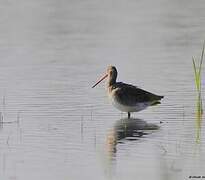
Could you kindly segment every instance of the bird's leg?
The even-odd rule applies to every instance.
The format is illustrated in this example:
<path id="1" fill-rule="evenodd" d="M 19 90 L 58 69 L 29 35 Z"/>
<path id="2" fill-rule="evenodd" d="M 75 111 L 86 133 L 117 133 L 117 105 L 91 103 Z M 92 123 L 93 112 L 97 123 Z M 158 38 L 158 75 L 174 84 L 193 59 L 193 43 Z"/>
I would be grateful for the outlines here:
<path id="1" fill-rule="evenodd" d="M 128 119 L 130 119 L 130 112 L 128 112 Z"/>

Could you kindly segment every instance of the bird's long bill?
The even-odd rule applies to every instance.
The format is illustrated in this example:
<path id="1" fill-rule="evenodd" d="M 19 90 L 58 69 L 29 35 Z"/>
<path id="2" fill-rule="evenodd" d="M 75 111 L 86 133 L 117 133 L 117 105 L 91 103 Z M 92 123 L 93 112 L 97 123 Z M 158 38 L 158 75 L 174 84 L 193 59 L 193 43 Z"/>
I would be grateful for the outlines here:
<path id="1" fill-rule="evenodd" d="M 105 74 L 102 78 L 98 79 L 100 80 L 96 82 L 92 87 L 93 88 L 96 86 L 108 76 L 108 74 Z"/>

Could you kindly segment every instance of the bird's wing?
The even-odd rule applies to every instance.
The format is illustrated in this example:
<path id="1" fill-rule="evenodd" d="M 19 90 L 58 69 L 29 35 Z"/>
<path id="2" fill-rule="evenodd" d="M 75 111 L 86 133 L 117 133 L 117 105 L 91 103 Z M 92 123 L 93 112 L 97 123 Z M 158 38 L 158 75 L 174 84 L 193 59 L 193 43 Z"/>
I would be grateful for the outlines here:
<path id="1" fill-rule="evenodd" d="M 125 105 L 133 105 L 133 106 L 137 104 L 137 103 L 146 102 L 152 102 L 159 101 L 164 96 L 160 96 L 156 95 L 144 90 L 132 85 L 119 82 L 120 83 L 116 83 L 115 90 L 115 96 L 119 102 Z"/>

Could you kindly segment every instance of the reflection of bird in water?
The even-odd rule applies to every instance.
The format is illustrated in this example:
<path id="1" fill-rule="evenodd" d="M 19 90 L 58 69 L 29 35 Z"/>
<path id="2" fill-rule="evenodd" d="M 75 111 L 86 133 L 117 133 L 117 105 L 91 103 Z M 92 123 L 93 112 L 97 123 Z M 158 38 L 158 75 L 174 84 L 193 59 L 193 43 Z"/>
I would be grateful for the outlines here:
<path id="1" fill-rule="evenodd" d="M 159 96 L 151 93 L 129 84 L 127 84 L 120 82 L 116 82 L 117 76 L 117 69 L 113 66 L 108 66 L 106 74 L 91 88 L 93 88 L 103 80 L 108 77 L 107 89 L 109 98 L 110 98 L 113 105 L 118 109 L 123 112 L 127 112 L 128 114 L 128 118 L 130 118 L 130 113 L 133 112 L 137 112 L 142 110 L 148 107 L 149 106 L 160 104 L 160 100 L 164 97 L 163 96 Z"/>
<path id="2" fill-rule="evenodd" d="M 108 179 L 112 179 L 112 177 L 115 172 L 115 161 L 117 154 L 117 148 L 121 148 L 116 146 L 119 143 L 125 143 L 130 140 L 137 140 L 144 136 L 148 134 L 151 134 L 154 130 L 158 130 L 160 128 L 157 125 L 148 123 L 146 121 L 139 119 L 132 119 L 125 118 L 123 119 L 117 120 L 113 127 L 109 130 L 107 135 L 106 138 L 105 151 L 104 151 L 106 159 L 105 169 L 104 171 Z"/>
<path id="3" fill-rule="evenodd" d="M 107 151 L 111 153 L 115 153 L 117 149 L 116 148 L 117 144 L 121 142 L 122 142 L 123 139 L 128 140 L 137 140 L 143 136 L 149 134 L 154 130 L 158 130 L 159 128 L 160 127 L 155 124 L 148 123 L 145 121 L 140 119 L 136 119 L 130 118 L 132 119 L 124 118 L 126 119 L 121 119 L 116 122 L 114 126 L 109 132 L 107 136 L 107 142 L 106 140 L 107 147 Z"/>

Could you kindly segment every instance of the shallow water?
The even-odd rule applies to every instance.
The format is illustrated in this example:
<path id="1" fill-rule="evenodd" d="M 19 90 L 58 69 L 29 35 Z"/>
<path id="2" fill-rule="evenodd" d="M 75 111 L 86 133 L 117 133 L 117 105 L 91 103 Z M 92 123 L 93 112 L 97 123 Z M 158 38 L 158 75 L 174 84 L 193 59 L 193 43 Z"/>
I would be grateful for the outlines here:
<path id="1" fill-rule="evenodd" d="M 21 0 L 17 2 L 0 1 L 0 24 L 0 109 L 3 120 L 0 129 L 0 179 L 9 180 L 28 180 L 40 179 L 59 180 L 67 179 L 72 180 L 89 179 L 105 180 L 109 179 L 124 180 L 148 179 L 157 180 L 176 180 L 189 179 L 189 176 L 203 176 L 205 167 L 205 146 L 204 121 L 202 121 L 200 138 L 197 138 L 196 117 L 196 96 L 191 56 L 195 55 L 199 57 L 204 37 L 205 17 L 205 4 L 203 0 L 178 0 L 134 1 L 114 0 L 110 1 L 88 0 L 83 1 L 77 0 L 50 0 Z M 139 113 L 132 114 L 132 121 L 126 120 L 126 114 L 121 113 L 112 107 L 107 99 L 103 83 L 94 89 L 90 88 L 110 63 L 115 65 L 119 72 L 119 80 L 134 84 L 154 93 L 165 96 L 161 105 L 147 109 Z"/>

